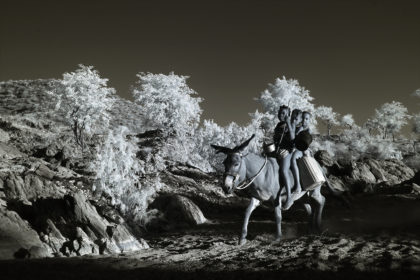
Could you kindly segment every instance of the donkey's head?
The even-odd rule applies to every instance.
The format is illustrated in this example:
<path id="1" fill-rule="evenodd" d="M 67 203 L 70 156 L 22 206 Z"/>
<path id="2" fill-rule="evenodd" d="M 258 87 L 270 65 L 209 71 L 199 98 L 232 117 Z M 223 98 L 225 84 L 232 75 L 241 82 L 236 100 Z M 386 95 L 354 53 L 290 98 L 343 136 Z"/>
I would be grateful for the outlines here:
<path id="1" fill-rule="evenodd" d="M 233 191 L 239 184 L 240 173 L 242 165 L 242 159 L 245 155 L 244 156 L 244 152 L 250 141 L 254 138 L 255 134 L 253 134 L 250 138 L 241 144 L 232 149 L 231 148 L 223 147 L 215 145 L 211 145 L 215 150 L 216 148 L 216 153 L 223 153 L 227 155 L 223 163 L 225 167 L 225 171 L 223 175 L 223 180 L 224 182 L 222 187 L 225 193 L 229 194 L 233 192 Z"/>

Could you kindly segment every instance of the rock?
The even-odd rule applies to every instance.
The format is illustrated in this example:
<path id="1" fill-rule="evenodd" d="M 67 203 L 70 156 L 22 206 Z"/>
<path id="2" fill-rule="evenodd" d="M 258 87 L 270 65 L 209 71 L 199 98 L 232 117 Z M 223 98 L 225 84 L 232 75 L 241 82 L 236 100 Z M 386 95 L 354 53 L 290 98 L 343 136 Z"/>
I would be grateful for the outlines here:
<path id="1" fill-rule="evenodd" d="M 10 136 L 9 136 L 8 132 L 4 131 L 5 130 L 0 129 L 0 142 L 6 143 L 10 140 Z"/>
<path id="2" fill-rule="evenodd" d="M 360 162 L 353 162 L 352 165 L 352 169 L 350 177 L 355 180 L 360 182 L 364 182 L 368 184 L 371 184 L 376 183 L 376 179 L 374 175 L 371 172 L 368 165 L 366 163 Z"/>
<path id="3" fill-rule="evenodd" d="M 23 178 L 12 173 L 13 174 L 10 174 L 6 180 L 4 190 L 5 194 L 8 199 L 14 199 L 18 200 L 27 201 L 27 199 L 26 195 L 24 191 L 24 182 Z"/>
<path id="4" fill-rule="evenodd" d="M 57 186 L 55 183 L 36 174 L 31 173 L 23 174 L 19 174 L 16 172 L 10 172 L 6 178 L 4 186 L 4 192 L 6 196 L 7 200 L 18 200 L 26 202 L 28 205 L 30 200 L 35 200 L 40 198 L 49 197 L 62 198 L 65 192 L 65 190 L 61 187 Z"/>
<path id="5" fill-rule="evenodd" d="M 199 207 L 195 204 L 189 199 L 183 196 L 176 195 L 171 197 L 168 207 L 165 214 L 170 220 L 178 222 L 184 222 L 193 225 L 197 225 L 205 223 L 206 219 L 203 214 Z"/>
<path id="6" fill-rule="evenodd" d="M 334 164 L 334 161 L 332 157 L 327 151 L 323 150 L 319 150 L 314 154 L 314 158 L 319 162 L 321 166 L 330 167 Z"/>
<path id="7" fill-rule="evenodd" d="M 57 228 L 51 219 L 46 219 L 47 224 L 47 228 L 46 229 L 47 233 L 45 234 L 47 241 L 43 241 L 46 243 L 51 247 L 52 252 L 56 254 L 60 252 L 60 250 L 65 242 L 66 242 L 66 239 Z"/>
<path id="8" fill-rule="evenodd" d="M 73 213 L 75 217 L 76 222 L 83 224 L 87 224 L 97 237 L 107 237 L 106 229 L 108 224 L 105 219 L 99 216 L 99 215 L 95 208 L 87 201 L 85 196 L 80 190 L 73 196 L 66 196 L 65 198 L 70 204 L 73 208 Z"/>
<path id="9" fill-rule="evenodd" d="M 29 250 L 30 258 L 44 258 L 51 257 L 51 256 L 48 251 L 44 246 L 31 246 Z"/>
<path id="10" fill-rule="evenodd" d="M 38 175 L 51 180 L 52 179 L 54 178 L 54 172 L 49 169 L 48 167 L 43 164 L 40 164 L 38 168 L 36 169 L 35 173 L 38 174 Z"/>
<path id="11" fill-rule="evenodd" d="M 6 144 L 1 141 L 0 142 L 0 160 L 1 158 L 9 160 L 17 158 L 20 158 L 25 156 L 25 154 L 21 153 L 18 149 L 10 145 Z"/>
<path id="12" fill-rule="evenodd" d="M 122 252 L 129 252 L 138 250 L 142 249 L 146 249 L 150 248 L 146 241 L 142 240 L 143 239 L 138 240 L 129 232 L 125 226 L 121 225 L 116 225 L 113 230 L 113 233 L 112 238 L 115 242 Z"/>
<path id="13" fill-rule="evenodd" d="M 397 160 L 385 160 L 380 162 L 381 166 L 385 173 L 384 174 L 387 180 L 387 184 L 389 185 L 393 185 L 400 184 L 401 182 L 409 180 L 413 178 L 415 174 L 413 170 L 402 162 L 403 161 Z"/>
<path id="14" fill-rule="evenodd" d="M 76 227 L 76 234 L 77 238 L 73 241 L 73 246 L 77 255 L 82 256 L 88 254 L 99 254 L 99 246 L 92 241 L 87 235 L 80 227 Z"/>
<path id="15" fill-rule="evenodd" d="M 3 197 L 0 196 L 0 208 L 5 208 L 7 206 L 7 202 L 2 199 Z M 0 194 L 2 193 L 1 191 Z"/>
<path id="16" fill-rule="evenodd" d="M 30 252 L 25 248 L 31 248 L 32 246 L 43 247 L 42 243 L 36 231 L 31 228 L 29 224 L 18 215 L 18 213 L 0 208 L 0 237 L 1 235 L 0 244 L 0 259 L 12 259 L 15 257 L 21 258 L 23 254 L 22 248 Z"/>
<path id="17" fill-rule="evenodd" d="M 107 220 L 99 215 L 96 209 L 85 197 L 81 191 L 79 191 L 73 196 L 74 209 L 74 213 L 76 221 L 86 225 L 86 228 L 92 230 L 98 239 L 106 238 L 108 241 L 106 247 L 107 250 L 112 253 L 119 253 L 123 251 L 132 251 L 144 249 L 149 247 L 141 244 L 130 232 L 125 225 L 116 225 L 114 229 Z"/>
<path id="18" fill-rule="evenodd" d="M 79 191 L 75 194 L 56 199 L 52 198 L 40 199 L 33 201 L 31 205 L 25 205 L 24 203 L 16 201 L 11 201 L 9 207 L 15 210 L 16 219 L 23 217 L 30 222 L 25 224 L 29 230 L 31 226 L 39 231 L 39 236 L 34 230 L 30 231 L 33 235 L 38 244 L 24 244 L 21 242 L 17 243 L 18 246 L 8 253 L 9 257 L 20 248 L 29 248 L 32 246 L 46 247 L 47 253 L 41 255 L 58 256 L 60 255 L 71 256 L 90 254 L 111 253 L 118 253 L 139 250 L 148 248 L 147 243 L 137 240 L 130 231 L 123 220 L 120 225 L 112 224 L 98 214 L 95 207 L 88 201 L 82 191 Z M 1 223 L 0 230 L 3 225 L 13 224 L 17 226 L 15 221 L 8 223 L 0 220 Z M 0 252 L 5 245 L 0 243 Z M 18 227 L 16 231 L 23 232 Z M 5 234 L 0 231 L 3 236 Z"/>
<path id="19" fill-rule="evenodd" d="M 387 178 L 385 177 L 383 169 L 381 167 L 379 162 L 373 159 L 368 159 L 367 162 L 368 165 L 372 174 L 374 175 L 378 182 L 388 181 L 387 180 Z"/>
<path id="20" fill-rule="evenodd" d="M 335 176 L 331 175 L 328 178 L 328 180 L 331 186 L 336 190 L 343 192 L 348 190 L 348 189 L 345 185 L 343 181 L 339 178 Z"/>

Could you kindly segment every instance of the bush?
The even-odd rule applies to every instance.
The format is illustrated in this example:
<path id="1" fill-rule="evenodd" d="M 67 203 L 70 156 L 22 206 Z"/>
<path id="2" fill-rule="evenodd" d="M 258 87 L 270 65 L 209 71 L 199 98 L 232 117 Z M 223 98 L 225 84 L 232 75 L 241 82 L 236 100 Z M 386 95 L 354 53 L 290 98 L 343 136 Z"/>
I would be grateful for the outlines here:
<path id="1" fill-rule="evenodd" d="M 96 133 L 103 133 L 108 129 L 109 115 L 108 110 L 113 105 L 115 98 L 115 89 L 107 87 L 108 79 L 104 79 L 100 77 L 98 71 L 93 70 L 93 66 L 78 65 L 81 67 L 74 72 L 63 74 L 63 78 L 55 89 L 49 92 L 52 97 L 57 101 L 55 109 L 57 111 L 63 112 L 65 116 L 65 120 L 72 129 L 76 142 L 83 150 L 85 147 L 85 138 L 91 136 Z"/>
<path id="2" fill-rule="evenodd" d="M 91 164 L 91 170 L 96 172 L 96 179 L 93 190 L 97 193 L 103 193 L 110 197 L 113 205 L 117 207 L 125 217 L 128 217 L 130 221 L 144 226 L 147 222 L 149 218 L 147 208 L 157 190 L 162 186 L 158 176 L 150 176 L 141 182 L 140 178 L 146 171 L 146 164 L 135 157 L 139 149 L 129 130 L 125 127 L 118 127 L 108 133 L 102 144 L 97 147 L 97 154 L 96 158 Z"/>

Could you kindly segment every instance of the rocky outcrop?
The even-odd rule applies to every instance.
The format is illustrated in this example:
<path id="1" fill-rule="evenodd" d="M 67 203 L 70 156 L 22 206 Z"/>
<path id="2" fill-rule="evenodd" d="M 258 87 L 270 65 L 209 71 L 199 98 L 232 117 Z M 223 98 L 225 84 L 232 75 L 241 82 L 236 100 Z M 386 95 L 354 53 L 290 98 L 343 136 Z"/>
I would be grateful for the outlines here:
<path id="1" fill-rule="evenodd" d="M 24 232 L 22 236 L 28 236 L 31 242 L 18 242 L 21 247 L 28 250 L 33 246 L 40 246 L 47 249 L 49 256 L 77 256 L 89 254 L 119 253 L 139 250 L 148 248 L 147 243 L 143 240 L 135 238 L 125 223 L 121 224 L 116 224 L 109 221 L 99 215 L 96 209 L 90 202 L 86 200 L 86 196 L 81 190 L 72 195 L 66 195 L 62 198 L 56 199 L 49 198 L 32 201 L 30 205 L 11 201 L 7 205 L 12 211 L 5 210 L 14 220 L 10 222 L 15 224 L 16 231 L 23 227 L 27 227 L 30 234 Z M 10 258 L 14 255 L 3 253 L 2 258 Z M 23 219 L 29 222 L 19 223 L 15 222 Z"/>
<path id="2" fill-rule="evenodd" d="M 92 179 L 84 174 L 79 174 L 71 169 L 60 165 L 59 160 L 53 163 L 43 160 L 49 157 L 37 158 L 24 153 L 10 143 L 0 142 L 0 235 L 5 237 L 0 242 L 0 258 L 25 258 L 61 256 L 74 256 L 88 254 L 101 254 L 126 252 L 148 248 L 148 244 L 144 240 L 135 237 L 122 217 L 117 214 L 115 209 L 109 210 L 107 215 L 100 215 L 95 206 L 87 199 L 90 195 L 90 186 Z M 54 158 L 56 152 L 48 152 L 42 155 L 49 154 L 50 158 Z M 119 217 L 118 223 L 115 217 Z"/>
<path id="3" fill-rule="evenodd" d="M 44 250 L 48 252 L 47 247 L 40 239 L 38 233 L 32 228 L 28 222 L 21 218 L 19 214 L 13 211 L 9 211 L 4 207 L 0 207 L 0 232 L 1 236 L 0 241 L 0 259 L 21 258 L 30 257 L 30 250 L 36 248 L 44 248 Z M 52 255 L 46 254 L 42 255 L 46 257 Z"/>
<path id="4" fill-rule="evenodd" d="M 327 151 L 318 151 L 315 155 L 315 157 L 320 164 L 326 169 L 326 172 L 331 182 L 339 188 L 343 185 L 345 189 L 355 192 L 373 192 L 376 190 L 399 185 L 414 178 L 415 173 L 411 168 L 404 164 L 404 162 L 396 159 L 379 161 L 374 159 L 368 159 L 357 161 L 351 161 L 348 163 L 340 164 L 334 160 L 328 153 Z"/>

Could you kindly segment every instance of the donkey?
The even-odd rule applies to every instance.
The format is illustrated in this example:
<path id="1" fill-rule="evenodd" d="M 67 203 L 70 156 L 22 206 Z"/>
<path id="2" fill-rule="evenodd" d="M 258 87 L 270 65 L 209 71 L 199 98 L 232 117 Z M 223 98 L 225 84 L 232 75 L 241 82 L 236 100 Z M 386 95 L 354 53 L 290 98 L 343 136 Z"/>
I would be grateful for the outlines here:
<path id="1" fill-rule="evenodd" d="M 225 169 L 223 176 L 224 183 L 222 187 L 225 193 L 229 194 L 239 187 L 240 183 L 249 181 L 248 190 L 251 196 L 250 204 L 246 210 L 241 234 L 239 240 L 239 245 L 243 245 L 246 241 L 248 223 L 252 212 L 259 206 L 262 201 L 270 201 L 273 203 L 276 223 L 277 227 L 277 234 L 275 242 L 280 242 L 282 235 L 281 225 L 282 217 L 282 205 L 286 200 L 286 190 L 279 185 L 279 166 L 275 158 L 264 158 L 253 153 L 245 153 L 246 148 L 255 135 L 251 135 L 253 136 L 233 149 L 215 145 L 211 145 L 216 151 L 216 153 L 223 153 L 227 155 L 226 159 L 223 162 Z M 303 205 L 310 219 L 310 224 L 311 228 L 319 232 L 321 228 L 321 223 L 322 213 L 325 202 L 325 197 L 320 193 L 321 186 L 311 190 L 293 194 L 293 202 L 305 196 Z M 290 171 L 291 182 L 293 182 L 293 177 Z"/>

